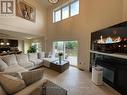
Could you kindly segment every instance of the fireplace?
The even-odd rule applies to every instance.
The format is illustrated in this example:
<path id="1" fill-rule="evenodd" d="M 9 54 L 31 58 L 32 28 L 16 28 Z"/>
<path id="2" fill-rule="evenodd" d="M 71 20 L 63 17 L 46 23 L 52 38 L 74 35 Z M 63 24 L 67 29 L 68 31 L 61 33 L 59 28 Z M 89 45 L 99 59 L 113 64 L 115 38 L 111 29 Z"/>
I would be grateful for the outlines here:
<path id="1" fill-rule="evenodd" d="M 103 67 L 103 81 L 118 91 L 123 95 L 127 95 L 127 75 L 126 77 L 127 71 L 127 56 L 126 58 L 127 50 L 127 22 L 123 22 L 123 23 L 118 24 L 108 28 L 104 29 L 91 33 L 91 43 L 90 60 L 90 72 L 93 65 L 99 65 Z"/>

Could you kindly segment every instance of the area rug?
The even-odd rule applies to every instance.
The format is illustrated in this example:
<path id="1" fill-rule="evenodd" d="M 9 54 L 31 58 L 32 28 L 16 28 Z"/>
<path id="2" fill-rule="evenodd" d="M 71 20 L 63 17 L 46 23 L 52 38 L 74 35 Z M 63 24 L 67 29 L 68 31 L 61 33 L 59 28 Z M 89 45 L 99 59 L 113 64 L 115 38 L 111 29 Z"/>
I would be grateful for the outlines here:
<path id="1" fill-rule="evenodd" d="M 66 90 L 63 88 L 57 85 L 50 81 L 47 81 L 42 87 L 42 95 L 67 95 L 67 90 Z"/>
<path id="2" fill-rule="evenodd" d="M 45 83 L 40 87 L 39 87 L 33 91 L 31 91 L 33 92 L 28 95 L 67 95 L 67 90 L 65 90 L 65 89 L 50 81 L 48 81 Z"/>

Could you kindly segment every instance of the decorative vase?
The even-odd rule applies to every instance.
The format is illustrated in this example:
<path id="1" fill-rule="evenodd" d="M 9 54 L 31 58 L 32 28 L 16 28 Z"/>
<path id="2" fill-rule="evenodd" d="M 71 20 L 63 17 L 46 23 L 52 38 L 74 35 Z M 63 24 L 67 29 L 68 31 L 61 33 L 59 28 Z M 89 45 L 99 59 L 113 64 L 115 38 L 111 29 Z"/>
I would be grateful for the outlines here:
<path id="1" fill-rule="evenodd" d="M 59 64 L 61 64 L 62 60 L 63 53 L 61 51 L 59 54 L 58 52 L 59 60 Z"/>
<path id="2" fill-rule="evenodd" d="M 61 60 L 62 62 L 61 57 L 63 56 L 59 56 L 59 64 L 61 64 Z"/>

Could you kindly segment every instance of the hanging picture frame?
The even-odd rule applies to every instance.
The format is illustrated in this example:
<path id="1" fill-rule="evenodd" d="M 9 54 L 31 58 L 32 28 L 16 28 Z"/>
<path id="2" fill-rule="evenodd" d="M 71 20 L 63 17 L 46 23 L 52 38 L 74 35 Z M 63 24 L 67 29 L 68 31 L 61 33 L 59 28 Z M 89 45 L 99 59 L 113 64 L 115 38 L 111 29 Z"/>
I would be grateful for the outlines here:
<path id="1" fill-rule="evenodd" d="M 34 7 L 22 0 L 16 0 L 16 16 L 20 17 L 27 20 L 34 22 L 36 21 L 36 11 L 35 7 Z"/>

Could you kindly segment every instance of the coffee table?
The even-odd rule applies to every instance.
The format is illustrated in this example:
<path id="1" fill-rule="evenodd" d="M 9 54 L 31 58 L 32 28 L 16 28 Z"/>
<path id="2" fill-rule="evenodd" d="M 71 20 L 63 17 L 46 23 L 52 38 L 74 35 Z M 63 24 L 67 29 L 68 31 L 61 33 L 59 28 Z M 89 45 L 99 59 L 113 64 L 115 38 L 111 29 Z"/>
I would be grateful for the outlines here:
<path id="1" fill-rule="evenodd" d="M 59 61 L 60 60 L 57 60 L 50 62 L 50 69 L 54 70 L 61 73 L 68 69 L 70 64 L 69 65 L 69 61 L 65 60 L 62 60 L 60 64 Z"/>

